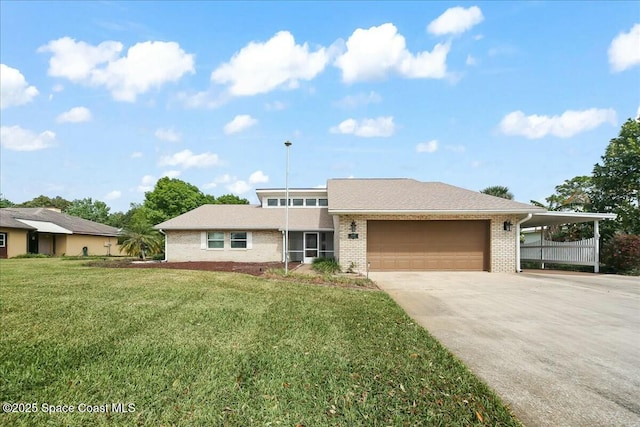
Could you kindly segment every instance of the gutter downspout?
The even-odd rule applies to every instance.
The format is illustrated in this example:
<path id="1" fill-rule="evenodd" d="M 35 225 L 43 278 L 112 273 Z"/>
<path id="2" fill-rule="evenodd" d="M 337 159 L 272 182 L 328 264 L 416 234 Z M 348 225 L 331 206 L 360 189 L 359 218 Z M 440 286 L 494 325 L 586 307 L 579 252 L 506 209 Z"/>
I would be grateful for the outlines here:
<path id="1" fill-rule="evenodd" d="M 531 219 L 533 214 L 529 212 L 526 217 L 521 220 L 516 222 L 516 272 L 518 273 L 522 272 L 521 265 L 521 260 L 520 237 L 520 225 L 525 222 Z"/>
<path id="2" fill-rule="evenodd" d="M 162 262 L 166 262 L 168 261 L 167 256 L 168 255 L 167 248 L 168 243 L 167 240 L 167 236 L 165 232 L 161 229 L 158 229 L 158 230 L 164 237 L 164 258 L 162 261 Z"/>

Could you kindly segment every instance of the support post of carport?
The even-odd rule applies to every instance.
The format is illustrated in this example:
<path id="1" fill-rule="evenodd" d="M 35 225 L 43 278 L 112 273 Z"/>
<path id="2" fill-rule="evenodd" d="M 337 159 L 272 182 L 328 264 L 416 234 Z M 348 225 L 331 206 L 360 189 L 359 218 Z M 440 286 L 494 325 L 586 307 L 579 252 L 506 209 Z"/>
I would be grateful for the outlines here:
<path id="1" fill-rule="evenodd" d="M 599 226 L 599 222 L 598 220 L 594 220 L 594 257 L 595 255 L 594 264 L 594 273 L 599 273 L 600 248 L 600 239 Z"/>

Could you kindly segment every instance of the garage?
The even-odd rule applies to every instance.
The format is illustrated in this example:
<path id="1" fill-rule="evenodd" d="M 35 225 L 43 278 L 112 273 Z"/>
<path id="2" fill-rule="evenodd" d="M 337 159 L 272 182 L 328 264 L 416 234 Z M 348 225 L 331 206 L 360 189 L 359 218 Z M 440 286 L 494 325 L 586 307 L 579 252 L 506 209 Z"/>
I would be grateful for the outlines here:
<path id="1" fill-rule="evenodd" d="M 370 264 L 370 271 L 411 271 L 446 270 L 489 271 L 489 220 L 410 220 L 402 221 L 368 220 L 367 225 L 367 260 Z"/>

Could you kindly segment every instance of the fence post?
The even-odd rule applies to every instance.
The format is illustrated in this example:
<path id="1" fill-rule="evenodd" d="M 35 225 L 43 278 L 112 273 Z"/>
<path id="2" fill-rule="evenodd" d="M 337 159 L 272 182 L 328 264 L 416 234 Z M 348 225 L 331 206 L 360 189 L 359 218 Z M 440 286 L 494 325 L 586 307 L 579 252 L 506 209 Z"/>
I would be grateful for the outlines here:
<path id="1" fill-rule="evenodd" d="M 599 241 L 600 237 L 599 228 L 599 222 L 598 220 L 594 220 L 594 252 L 595 250 L 594 259 L 594 273 L 599 273 L 599 266 L 600 252 Z"/>

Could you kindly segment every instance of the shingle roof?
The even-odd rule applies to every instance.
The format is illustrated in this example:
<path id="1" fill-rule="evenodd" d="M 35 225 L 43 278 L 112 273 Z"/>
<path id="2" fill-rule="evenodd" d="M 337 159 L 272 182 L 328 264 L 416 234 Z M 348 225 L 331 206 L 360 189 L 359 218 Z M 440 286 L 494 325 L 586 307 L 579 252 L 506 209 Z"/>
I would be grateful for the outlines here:
<path id="1" fill-rule="evenodd" d="M 155 228 L 165 230 L 201 230 L 222 229 L 249 230 L 283 230 L 285 226 L 285 208 L 263 208 L 258 205 L 217 205 L 207 204 L 155 226 Z M 328 230 L 333 229 L 332 219 L 328 214 L 326 208 L 289 208 L 289 230 Z"/>
<path id="2" fill-rule="evenodd" d="M 10 228 L 32 230 L 37 229 L 33 227 L 18 221 L 14 218 L 10 212 L 4 209 L 0 209 L 0 227 L 6 228 Z"/>
<path id="3" fill-rule="evenodd" d="M 497 212 L 522 213 L 537 212 L 546 210 L 531 205 L 484 194 L 439 182 L 422 182 L 411 179 L 330 179 L 327 186 L 328 194 L 329 213 L 338 213 L 377 212 L 382 213 L 401 212 Z"/>
<path id="4" fill-rule="evenodd" d="M 0 210 L 2 214 L 0 217 L 0 225 L 4 227 L 34 229 L 32 228 L 27 228 L 26 224 L 21 223 L 15 219 L 37 221 L 43 221 L 50 222 L 71 231 L 75 234 L 107 236 L 116 236 L 120 233 L 117 228 L 69 215 L 45 208 L 4 208 Z M 21 224 L 21 227 L 15 226 L 15 223 Z"/>

